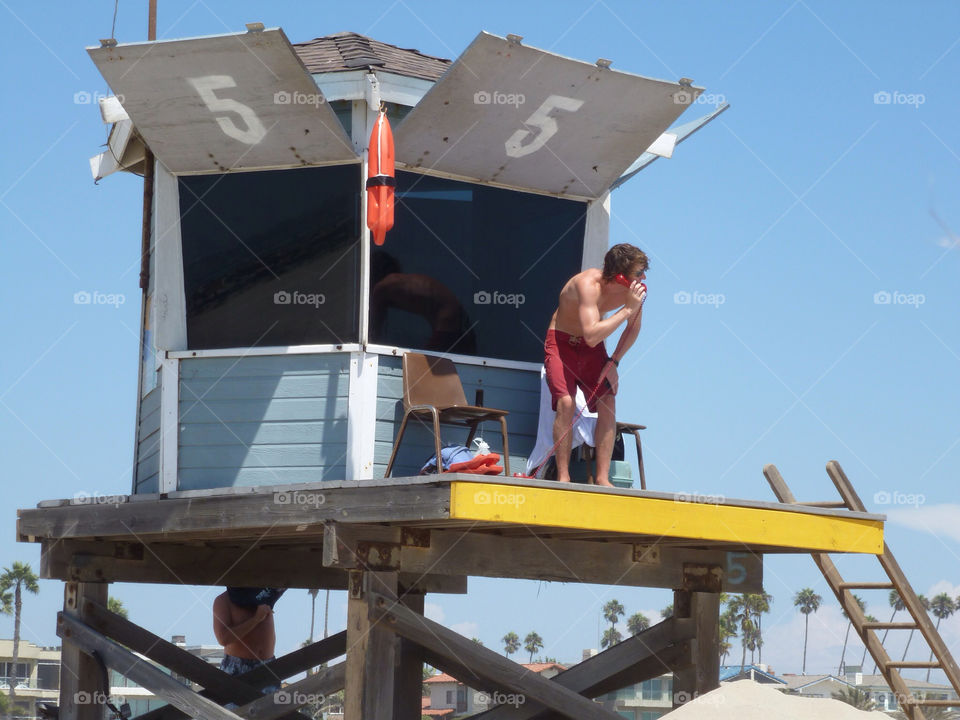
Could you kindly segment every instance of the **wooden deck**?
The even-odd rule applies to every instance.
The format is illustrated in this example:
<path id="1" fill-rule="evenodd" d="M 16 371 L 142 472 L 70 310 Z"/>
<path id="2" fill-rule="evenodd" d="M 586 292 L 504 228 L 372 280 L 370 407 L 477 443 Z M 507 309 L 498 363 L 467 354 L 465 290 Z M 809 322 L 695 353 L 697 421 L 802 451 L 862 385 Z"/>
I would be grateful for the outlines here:
<path id="1" fill-rule="evenodd" d="M 352 482 L 328 482 L 294 485 L 49 501 L 19 512 L 18 539 L 43 544 L 42 577 L 83 582 L 143 582 L 347 588 L 347 570 L 399 571 L 401 584 L 427 592 L 465 592 L 469 575 L 677 588 L 698 586 L 750 593 L 761 589 L 763 553 L 847 552 L 877 554 L 883 552 L 883 516 L 845 510 L 624 489 L 610 489 L 526 479 L 453 474 Z"/>

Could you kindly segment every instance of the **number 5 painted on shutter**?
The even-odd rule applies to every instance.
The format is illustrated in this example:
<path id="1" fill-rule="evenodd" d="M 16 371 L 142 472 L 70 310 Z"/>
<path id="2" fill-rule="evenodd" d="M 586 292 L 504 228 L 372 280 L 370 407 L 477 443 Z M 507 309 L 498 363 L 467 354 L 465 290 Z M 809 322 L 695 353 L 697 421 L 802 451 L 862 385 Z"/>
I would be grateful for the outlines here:
<path id="1" fill-rule="evenodd" d="M 217 97 L 214 90 L 236 87 L 237 83 L 230 75 L 210 75 L 186 79 L 193 87 L 211 112 L 229 112 L 237 114 L 247 127 L 241 130 L 231 117 L 216 116 L 215 119 L 223 132 L 228 136 L 249 145 L 254 145 L 260 142 L 267 133 L 266 129 L 252 108 L 233 99 Z"/>
<path id="2" fill-rule="evenodd" d="M 506 154 L 511 157 L 522 157 L 530 154 L 542 148 L 546 143 L 558 130 L 557 121 L 549 115 L 552 110 L 557 109 L 573 112 L 577 111 L 583 104 L 583 100 L 575 99 L 559 95 L 550 95 L 532 115 L 525 121 L 524 125 L 539 128 L 540 132 L 525 146 L 522 142 L 532 135 L 531 131 L 523 129 L 517 130 L 505 143 Z"/>

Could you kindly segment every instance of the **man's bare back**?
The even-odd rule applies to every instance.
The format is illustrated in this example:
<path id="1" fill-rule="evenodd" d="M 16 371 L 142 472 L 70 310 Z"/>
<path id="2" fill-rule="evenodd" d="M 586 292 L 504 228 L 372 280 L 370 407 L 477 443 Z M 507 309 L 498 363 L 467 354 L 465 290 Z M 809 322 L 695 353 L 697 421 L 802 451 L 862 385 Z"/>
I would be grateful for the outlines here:
<path id="1" fill-rule="evenodd" d="M 213 607 L 215 636 L 227 655 L 246 659 L 265 660 L 273 657 L 275 648 L 276 640 L 273 612 L 268 605 L 260 605 L 255 608 L 238 606 L 229 600 L 228 594 L 224 592 L 215 599 Z"/>

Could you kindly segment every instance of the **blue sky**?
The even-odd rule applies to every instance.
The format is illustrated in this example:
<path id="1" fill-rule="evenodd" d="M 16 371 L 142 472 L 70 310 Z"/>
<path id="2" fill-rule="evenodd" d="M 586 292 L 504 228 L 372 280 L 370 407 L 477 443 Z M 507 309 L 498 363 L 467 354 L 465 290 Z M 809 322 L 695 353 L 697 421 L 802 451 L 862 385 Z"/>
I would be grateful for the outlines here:
<path id="1" fill-rule="evenodd" d="M 960 282 L 960 144 L 955 79 L 960 71 L 960 7 L 954 3 L 826 2 L 528 2 L 440 3 L 407 0 L 335 3 L 160 1 L 158 31 L 161 39 L 241 31 L 248 21 L 283 27 L 294 42 L 347 29 L 442 57 L 457 57 L 479 30 L 523 35 L 527 44 L 581 59 L 609 58 L 621 70 L 673 80 L 686 75 L 733 107 L 678 149 L 672 160 L 659 160 L 612 194 L 611 240 L 637 243 L 653 257 L 642 335 L 621 369 L 621 418 L 645 424 L 646 470 L 651 489 L 772 500 L 760 468 L 775 462 L 801 499 L 834 499 L 823 464 L 839 459 L 870 509 L 888 514 L 887 539 L 919 593 L 960 592 L 960 507 L 955 490 L 960 462 Z M 0 0 L 5 148 L 0 165 L 0 334 L 0 430 L 5 511 L 0 514 L 0 565 L 22 559 L 39 569 L 39 546 L 14 544 L 15 509 L 79 492 L 127 493 L 130 484 L 136 388 L 141 180 L 124 174 L 93 185 L 87 163 L 107 137 L 95 105 L 74 102 L 77 93 L 108 92 L 84 48 L 111 34 L 112 1 L 31 3 Z M 546 639 L 545 655 L 571 660 L 598 643 L 599 607 L 611 597 L 652 617 L 672 599 L 666 591 L 475 579 L 468 595 L 428 597 L 430 615 L 494 648 L 504 633 L 536 630 Z M 799 672 L 803 622 L 790 600 L 801 587 L 814 586 L 827 602 L 811 621 L 808 672 L 836 671 L 845 627 L 838 608 L 808 556 L 767 558 L 765 587 L 774 597 L 764 657 L 779 672 Z M 112 589 L 137 619 L 161 635 L 186 634 L 189 642 L 214 643 L 208 610 L 216 589 L 119 585 Z M 44 580 L 40 595 L 26 603 L 23 635 L 34 643 L 54 644 L 61 583 Z M 308 635 L 309 597 L 297 590 L 278 604 L 279 651 L 289 651 Z M 146 2 L 120 1 L 115 37 L 123 42 L 146 39 Z M 74 305 L 73 294 L 85 290 L 124 295 L 119 307 Z M 344 627 L 345 598 L 332 594 L 331 629 Z M 960 618 L 943 623 L 948 643 L 960 651 Z M 844 565 L 863 579 L 878 579 L 872 566 L 854 559 Z M 867 595 L 868 612 L 888 618 L 886 598 Z M 0 636 L 12 636 L 12 620 L 0 617 Z M 715 303 L 681 302 L 709 295 Z"/>

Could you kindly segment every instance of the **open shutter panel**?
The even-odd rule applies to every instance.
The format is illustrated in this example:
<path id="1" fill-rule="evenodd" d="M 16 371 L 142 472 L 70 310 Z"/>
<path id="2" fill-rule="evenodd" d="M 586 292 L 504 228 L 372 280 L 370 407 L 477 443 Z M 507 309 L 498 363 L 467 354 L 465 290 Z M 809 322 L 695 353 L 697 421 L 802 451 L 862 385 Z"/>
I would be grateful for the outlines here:
<path id="1" fill-rule="evenodd" d="M 578 198 L 598 198 L 673 123 L 703 89 L 642 77 L 555 55 L 482 32 L 397 128 L 395 138 L 397 162 L 424 171 Z"/>
<path id="2" fill-rule="evenodd" d="M 307 166 L 357 161 L 358 157 L 335 114 L 296 55 L 282 29 L 190 39 L 89 48 L 89 54 L 151 150 L 168 169 L 179 174 Z"/>

